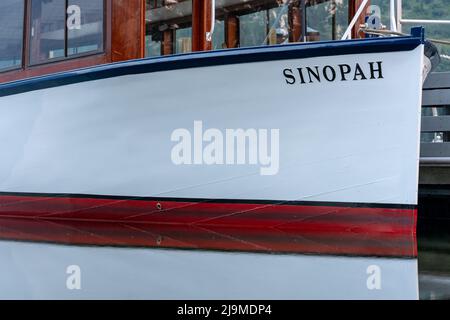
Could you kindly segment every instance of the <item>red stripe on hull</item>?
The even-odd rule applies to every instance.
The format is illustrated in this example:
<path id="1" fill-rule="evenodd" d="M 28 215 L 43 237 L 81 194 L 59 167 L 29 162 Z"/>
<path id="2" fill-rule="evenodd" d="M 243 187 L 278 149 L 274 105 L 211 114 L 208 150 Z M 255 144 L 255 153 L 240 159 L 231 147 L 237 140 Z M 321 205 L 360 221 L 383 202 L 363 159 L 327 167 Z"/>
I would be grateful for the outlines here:
<path id="1" fill-rule="evenodd" d="M 322 231 L 344 231 L 351 230 L 361 232 L 375 232 L 410 233 L 415 224 L 415 213 L 413 209 L 382 208 L 305 205 L 242 203 L 197 202 L 141 200 L 121 200 L 104 198 L 59 197 L 13 196 L 0 196 L 0 216 L 9 217 L 34 218 L 99 221 L 112 222 L 182 224 L 192 224 L 206 226 L 255 227 L 267 227 L 288 228 Z"/>
<path id="2" fill-rule="evenodd" d="M 97 198 L 29 196 L 0 196 L 0 238 L 9 239 L 93 245 L 117 245 L 219 250 L 361 255 L 402 256 L 413 257 L 417 256 L 415 232 L 417 211 L 413 209 L 378 208 L 280 204 L 191 202 Z"/>

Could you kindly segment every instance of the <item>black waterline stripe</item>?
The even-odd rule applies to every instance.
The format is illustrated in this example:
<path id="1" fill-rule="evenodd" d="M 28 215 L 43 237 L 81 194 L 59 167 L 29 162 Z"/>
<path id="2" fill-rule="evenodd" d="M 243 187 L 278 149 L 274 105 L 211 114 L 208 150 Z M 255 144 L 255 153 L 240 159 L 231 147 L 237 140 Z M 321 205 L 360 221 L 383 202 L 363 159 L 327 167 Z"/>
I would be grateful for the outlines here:
<path id="1" fill-rule="evenodd" d="M 312 206 L 335 207 L 363 208 L 408 209 L 412 210 L 417 208 L 417 205 L 397 204 L 373 203 L 341 202 L 311 201 L 269 200 L 233 199 L 218 199 L 196 198 L 184 198 L 162 197 L 129 196 L 98 195 L 90 194 L 78 194 L 56 193 L 35 193 L 13 192 L 0 192 L 0 197 L 5 196 L 25 197 L 48 198 L 63 198 L 86 199 L 120 200 L 153 201 L 181 202 L 198 203 L 209 203 L 232 204 L 256 204 L 279 205 L 286 206 L 290 205 L 301 206 Z"/>
<path id="2" fill-rule="evenodd" d="M 450 87 L 437 87 L 435 88 L 424 88 L 423 91 L 431 91 L 446 90 L 450 90 Z"/>
<path id="3" fill-rule="evenodd" d="M 255 249 L 251 250 L 247 249 L 243 250 L 233 249 L 227 250 L 223 249 L 193 248 L 170 246 L 159 246 L 132 245 L 91 244 L 75 243 L 68 241 L 36 240 L 19 240 L 12 238 L 2 238 L 1 241 L 8 241 L 16 243 L 46 244 L 51 245 L 88 248 L 116 248 L 149 249 L 161 251 L 173 251 L 171 250 L 189 252 L 210 252 L 233 253 L 265 254 L 271 253 L 271 255 L 308 256 L 335 257 L 351 257 L 379 259 L 383 259 L 387 260 L 392 259 L 414 260 L 418 257 L 409 254 L 399 255 L 390 255 L 355 253 L 332 253 L 310 252 L 274 250 Z"/>

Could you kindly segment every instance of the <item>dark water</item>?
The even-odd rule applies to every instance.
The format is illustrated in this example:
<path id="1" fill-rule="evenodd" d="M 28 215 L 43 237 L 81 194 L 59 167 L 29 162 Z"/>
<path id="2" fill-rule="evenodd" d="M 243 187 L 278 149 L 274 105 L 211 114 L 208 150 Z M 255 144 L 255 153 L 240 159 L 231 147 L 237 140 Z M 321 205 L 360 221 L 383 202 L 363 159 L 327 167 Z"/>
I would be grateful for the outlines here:
<path id="1" fill-rule="evenodd" d="M 421 299 L 450 299 L 450 222 L 446 220 L 428 220 L 419 220 L 418 241 L 419 282 Z"/>
<path id="2" fill-rule="evenodd" d="M 325 252 L 337 252 L 344 246 L 356 247 L 355 240 L 330 241 L 325 238 L 292 238 L 306 248 L 317 247 L 322 254 L 287 252 L 283 253 L 266 253 L 258 247 L 257 238 L 262 244 L 260 235 L 247 238 L 230 233 L 209 231 L 204 233 L 174 230 L 169 234 L 167 230 L 147 229 L 138 231 L 130 227 L 117 229 L 113 233 L 105 226 L 99 226 L 95 229 L 79 225 L 37 224 L 30 223 L 12 226 L 4 221 L 0 223 L 0 251 L 0 299 L 418 299 L 450 299 L 450 222 L 447 198 L 435 199 L 426 198 L 419 207 L 418 242 L 418 258 L 381 257 L 323 254 Z M 243 249 L 230 252 L 207 249 L 207 245 L 221 246 L 230 244 Z M 202 242 L 206 248 L 185 250 Z M 280 238 L 271 236 L 272 241 L 279 245 Z M 88 243 L 99 243 L 103 246 L 93 246 Z M 366 241 L 363 246 L 374 245 Z M 129 243 L 137 244 L 130 248 Z"/>

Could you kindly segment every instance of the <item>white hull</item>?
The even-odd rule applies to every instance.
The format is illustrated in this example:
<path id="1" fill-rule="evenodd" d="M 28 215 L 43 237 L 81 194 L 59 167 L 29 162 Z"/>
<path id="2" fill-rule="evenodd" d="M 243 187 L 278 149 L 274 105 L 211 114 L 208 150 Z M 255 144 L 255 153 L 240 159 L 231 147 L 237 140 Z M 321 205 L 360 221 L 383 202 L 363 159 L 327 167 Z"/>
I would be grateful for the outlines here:
<path id="1" fill-rule="evenodd" d="M 410 51 L 329 56 L 300 59 L 233 64 L 128 75 L 78 83 L 0 97 L 0 146 L 3 152 L 0 162 L 0 191 L 7 192 L 110 195 L 208 199 L 237 199 L 344 202 L 415 205 L 417 198 L 423 46 Z M 175 165 L 171 159 L 171 152 L 176 143 L 171 140 L 171 135 L 178 127 L 193 131 L 194 121 L 202 121 L 205 129 L 280 129 L 279 169 L 276 175 L 260 175 L 261 165 Z M 358 62 L 369 77 L 368 64 L 375 61 L 382 61 L 383 78 L 357 81 L 327 81 L 289 85 L 282 72 L 287 68 L 337 66 L 344 63 L 354 67 Z"/>

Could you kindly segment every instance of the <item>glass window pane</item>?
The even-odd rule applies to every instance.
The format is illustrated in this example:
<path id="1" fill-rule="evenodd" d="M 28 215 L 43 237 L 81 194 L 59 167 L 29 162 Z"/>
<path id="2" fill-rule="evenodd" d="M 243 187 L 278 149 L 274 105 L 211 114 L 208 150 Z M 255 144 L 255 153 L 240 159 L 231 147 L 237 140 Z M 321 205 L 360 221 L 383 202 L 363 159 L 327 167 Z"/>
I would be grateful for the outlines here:
<path id="1" fill-rule="evenodd" d="M 68 56 L 94 51 L 103 51 L 103 0 L 69 0 L 67 13 L 68 17 L 67 28 L 68 26 Z"/>
<path id="2" fill-rule="evenodd" d="M 289 42 L 291 29 L 289 25 L 291 9 L 294 5 L 299 6 L 298 1 L 292 0 L 216 0 L 216 14 L 215 29 L 213 37 L 213 49 L 231 48 L 280 44 Z"/>
<path id="3" fill-rule="evenodd" d="M 269 23 L 270 29 L 268 34 L 268 38 L 267 40 L 270 45 L 288 43 L 289 41 L 289 23 L 288 18 L 289 6 L 285 5 L 274 8 L 270 9 L 268 13 L 269 15 Z"/>
<path id="4" fill-rule="evenodd" d="M 65 56 L 65 32 L 66 14 L 65 1 L 57 0 L 32 0 L 31 11 L 31 29 L 30 52 L 30 60 L 31 64 L 35 64 L 45 62 L 52 59 L 63 57 Z"/>
<path id="5" fill-rule="evenodd" d="M 307 22 L 308 30 L 307 41 L 319 41 L 340 39 L 345 32 L 348 25 L 348 0 L 332 1 L 326 0 L 328 1 L 317 1 L 311 2 L 311 5 L 307 7 Z"/>
<path id="6" fill-rule="evenodd" d="M 1 0 L 0 3 L 0 70 L 22 66 L 23 31 L 24 5 L 24 0 Z"/>
<path id="7" fill-rule="evenodd" d="M 185 28 L 179 28 L 175 30 L 175 53 L 184 53 L 191 52 L 192 50 L 192 27 L 189 27 Z"/>
<path id="8" fill-rule="evenodd" d="M 163 33 L 158 30 L 159 29 L 154 26 L 147 26 L 146 33 L 146 56 L 158 56 L 162 54 L 162 49 Z"/>
<path id="9" fill-rule="evenodd" d="M 146 0 L 146 56 L 155 56 L 179 53 L 192 52 L 192 0 Z"/>
<path id="10" fill-rule="evenodd" d="M 267 44 L 266 37 L 268 33 L 268 15 L 265 10 L 240 16 L 240 47 L 259 46 Z"/>
<path id="11" fill-rule="evenodd" d="M 214 30 L 212 42 L 213 50 L 225 49 L 226 48 L 225 37 L 225 24 L 224 20 L 222 20 L 216 19 L 215 24 L 215 28 Z"/>

